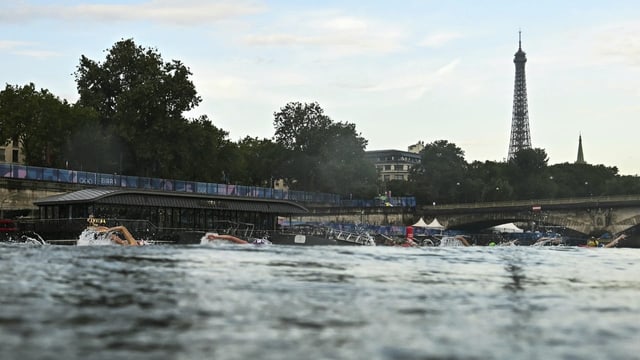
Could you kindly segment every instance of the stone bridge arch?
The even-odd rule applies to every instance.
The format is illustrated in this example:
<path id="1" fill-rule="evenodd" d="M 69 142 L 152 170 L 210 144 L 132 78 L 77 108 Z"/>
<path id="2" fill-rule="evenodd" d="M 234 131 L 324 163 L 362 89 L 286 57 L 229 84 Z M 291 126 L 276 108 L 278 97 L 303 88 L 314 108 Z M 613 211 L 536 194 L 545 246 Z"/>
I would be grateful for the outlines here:
<path id="1" fill-rule="evenodd" d="M 622 196 L 618 197 L 606 197 L 582 199 L 567 199 L 475 204 L 465 204 L 430 206 L 422 208 L 425 220 L 436 218 L 446 227 L 450 229 L 473 230 L 477 231 L 493 226 L 511 222 L 526 223 L 530 226 L 529 230 L 552 226 L 561 228 L 585 235 L 599 235 L 607 232 L 613 234 L 635 232 L 634 228 L 640 224 L 640 196 Z"/>

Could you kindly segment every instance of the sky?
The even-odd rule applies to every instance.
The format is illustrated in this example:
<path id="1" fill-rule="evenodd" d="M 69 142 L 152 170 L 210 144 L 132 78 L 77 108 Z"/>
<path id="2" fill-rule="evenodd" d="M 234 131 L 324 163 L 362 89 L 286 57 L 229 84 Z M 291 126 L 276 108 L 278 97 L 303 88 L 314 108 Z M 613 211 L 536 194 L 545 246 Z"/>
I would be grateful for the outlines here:
<path id="1" fill-rule="evenodd" d="M 133 39 L 139 46 L 157 49 L 165 61 L 179 60 L 192 70 L 192 79 L 203 102 L 185 117 L 208 116 L 215 126 L 228 132 L 232 142 L 246 137 L 273 138 L 273 114 L 290 102 L 318 103 L 333 121 L 353 123 L 368 143 L 367 150 L 404 149 L 420 141 L 448 140 L 464 150 L 466 161 L 503 161 L 508 153 L 512 115 L 515 69 L 513 57 L 518 48 L 518 32 L 522 30 L 522 49 L 527 53 L 526 75 L 532 147 L 546 149 L 551 164 L 577 161 L 578 137 L 582 136 L 585 161 L 591 164 L 615 165 L 623 175 L 640 175 L 640 153 L 638 146 L 640 103 L 640 3 L 636 0 L 499 1 L 495 0 L 412 0 L 394 1 L 362 0 L 284 1 L 114 0 L 110 1 L 14 0 L 0 3 L 0 82 L 16 86 L 31 83 L 73 103 L 78 99 L 74 73 L 82 55 L 96 61 L 103 62 L 107 52 L 119 39 Z"/>

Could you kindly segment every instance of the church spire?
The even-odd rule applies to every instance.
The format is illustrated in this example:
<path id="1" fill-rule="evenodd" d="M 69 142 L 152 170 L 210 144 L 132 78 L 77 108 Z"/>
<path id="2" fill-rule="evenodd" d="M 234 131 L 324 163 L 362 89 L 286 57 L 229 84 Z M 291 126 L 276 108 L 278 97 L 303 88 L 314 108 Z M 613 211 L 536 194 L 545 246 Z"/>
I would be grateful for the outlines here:
<path id="1" fill-rule="evenodd" d="M 578 154 L 577 157 L 576 164 L 586 164 L 585 160 L 584 159 L 582 143 L 581 135 L 580 133 L 579 138 Z"/>

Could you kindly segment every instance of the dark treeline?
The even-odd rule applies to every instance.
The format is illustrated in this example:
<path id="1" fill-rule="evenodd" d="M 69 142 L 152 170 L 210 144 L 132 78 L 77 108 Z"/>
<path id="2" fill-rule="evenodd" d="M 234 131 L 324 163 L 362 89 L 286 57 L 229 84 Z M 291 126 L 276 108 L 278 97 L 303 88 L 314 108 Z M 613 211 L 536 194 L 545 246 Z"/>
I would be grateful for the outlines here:
<path id="1" fill-rule="evenodd" d="M 616 167 L 574 163 L 567 163 L 548 165 L 548 157 L 545 150 L 537 148 L 520 150 L 509 162 L 480 161 L 466 162 L 464 158 L 464 151 L 454 144 L 442 139 L 426 145 L 423 151 L 421 164 L 415 167 L 411 174 L 409 183 L 396 181 L 390 182 L 387 187 L 394 193 L 411 193 L 417 197 L 419 204 L 497 201 L 601 196 L 608 195 L 640 194 L 640 180 L 635 176 L 620 176 Z"/>
<path id="2" fill-rule="evenodd" d="M 365 158 L 366 139 L 358 132 L 354 124 L 332 120 L 317 103 L 290 102 L 273 114 L 274 135 L 271 139 L 247 137 L 237 142 L 229 141 L 228 132 L 216 127 L 206 115 L 187 119 L 183 114 L 197 107 L 201 100 L 190 77 L 192 73 L 181 61 L 165 62 L 157 50 L 136 45 L 131 38 L 115 43 L 101 62 L 82 56 L 74 73 L 80 99 L 73 105 L 44 89 L 37 90 L 35 84 L 7 85 L 0 93 L 0 139 L 19 140 L 28 165 L 142 176 L 271 187 L 275 179 L 283 179 L 291 189 L 339 194 L 356 198 L 371 198 L 388 190 L 395 195 L 416 196 L 419 203 L 442 203 L 640 193 L 640 185 L 635 177 L 620 176 L 616 168 L 583 164 L 563 164 L 548 166 L 546 153 L 540 149 L 523 150 L 509 163 L 485 162 L 466 163 L 463 150 L 444 140 L 428 144 L 422 154 L 422 163 L 413 169 L 409 182 L 392 181 L 385 183 L 379 181 L 374 165 Z"/>

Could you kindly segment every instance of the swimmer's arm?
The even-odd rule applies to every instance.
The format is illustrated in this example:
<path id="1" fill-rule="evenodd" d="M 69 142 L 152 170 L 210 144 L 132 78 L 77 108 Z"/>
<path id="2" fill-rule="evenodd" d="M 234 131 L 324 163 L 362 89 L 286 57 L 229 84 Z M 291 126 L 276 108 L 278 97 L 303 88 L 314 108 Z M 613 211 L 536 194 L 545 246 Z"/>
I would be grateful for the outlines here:
<path id="1" fill-rule="evenodd" d="M 456 237 L 463 245 L 468 247 L 471 246 L 464 236 L 456 236 Z"/>
<path id="2" fill-rule="evenodd" d="M 125 226 L 117 226 L 115 227 L 109 228 L 109 231 L 121 231 L 123 234 L 127 242 L 123 244 L 133 246 L 137 246 L 138 244 L 134 237 L 132 235 Z"/>
<path id="3" fill-rule="evenodd" d="M 248 244 L 248 242 L 239 238 L 229 235 L 209 235 L 208 238 L 210 240 L 221 239 L 229 241 L 234 243 L 241 244 Z"/>
<path id="4" fill-rule="evenodd" d="M 120 238 L 116 236 L 113 236 L 111 239 L 111 240 L 120 245 L 127 245 L 127 242 Z"/>
<path id="5" fill-rule="evenodd" d="M 626 236 L 625 234 L 622 234 L 604 246 L 604 247 L 608 248 L 617 246 L 620 240 L 621 240 L 627 237 Z"/>

